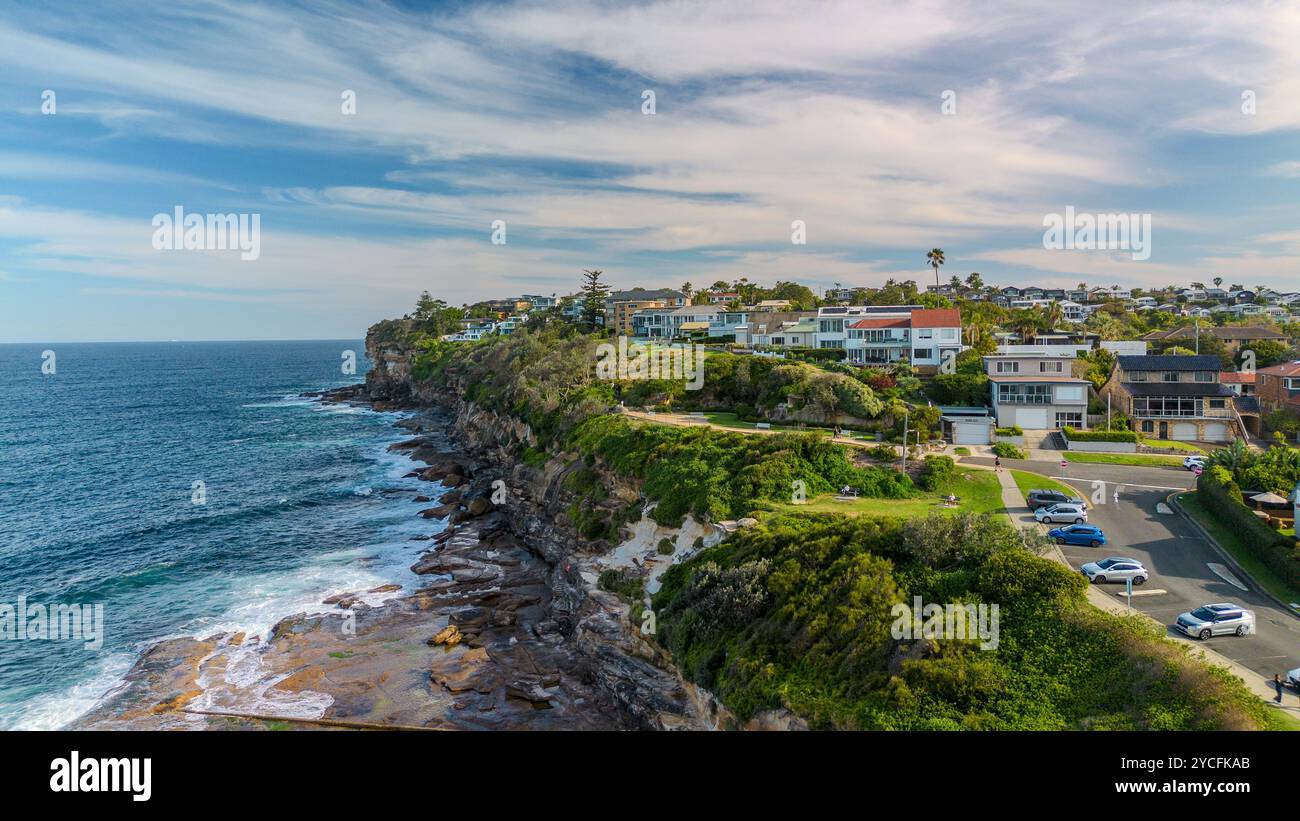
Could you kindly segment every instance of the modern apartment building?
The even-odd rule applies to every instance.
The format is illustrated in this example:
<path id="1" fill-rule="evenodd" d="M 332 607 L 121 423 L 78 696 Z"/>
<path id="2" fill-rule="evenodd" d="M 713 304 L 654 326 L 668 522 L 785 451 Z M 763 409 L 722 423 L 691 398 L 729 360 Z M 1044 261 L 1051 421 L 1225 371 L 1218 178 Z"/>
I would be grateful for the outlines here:
<path id="1" fill-rule="evenodd" d="M 1234 439 L 1240 433 L 1239 416 L 1233 404 L 1234 391 L 1220 382 L 1220 358 L 1212 355 L 1154 355 L 1150 356 L 1119 356 L 1111 376 L 1100 392 L 1104 396 L 1109 395 L 1114 409 L 1126 414 L 1138 432 L 1160 439 L 1219 442 Z"/>
<path id="2" fill-rule="evenodd" d="M 999 428 L 1017 426 L 1026 430 L 1053 430 L 1068 426 L 1086 428 L 1090 381 L 1072 376 L 1073 356 L 1045 354 L 986 355 L 984 362 L 990 382 L 991 401 Z"/>

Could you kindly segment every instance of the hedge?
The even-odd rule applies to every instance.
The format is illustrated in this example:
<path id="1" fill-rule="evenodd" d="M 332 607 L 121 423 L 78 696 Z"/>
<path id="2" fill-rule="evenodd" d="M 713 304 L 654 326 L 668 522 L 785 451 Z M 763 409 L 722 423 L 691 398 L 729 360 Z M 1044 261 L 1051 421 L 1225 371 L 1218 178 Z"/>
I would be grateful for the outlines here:
<path id="1" fill-rule="evenodd" d="M 1230 472 L 1224 466 L 1214 465 L 1200 476 L 1197 483 L 1199 497 L 1205 506 L 1228 527 L 1240 535 L 1242 542 L 1250 552 L 1292 587 L 1300 587 L 1300 551 L 1294 538 L 1279 533 L 1273 530 L 1241 501 L 1242 495 Z"/>
<path id="2" fill-rule="evenodd" d="M 1067 439 L 1077 441 L 1119 442 L 1128 443 L 1137 443 L 1139 439 L 1137 432 L 1125 430 L 1081 430 L 1067 425 L 1062 429 Z"/>

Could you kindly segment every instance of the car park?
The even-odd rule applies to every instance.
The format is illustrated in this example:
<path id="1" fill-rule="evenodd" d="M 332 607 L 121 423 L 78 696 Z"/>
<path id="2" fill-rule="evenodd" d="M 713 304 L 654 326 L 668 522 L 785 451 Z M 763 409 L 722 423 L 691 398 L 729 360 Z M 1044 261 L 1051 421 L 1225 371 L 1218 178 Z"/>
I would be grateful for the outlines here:
<path id="1" fill-rule="evenodd" d="M 1109 582 L 1123 582 L 1131 579 L 1134 586 L 1142 585 L 1149 577 L 1149 573 L 1139 560 L 1125 557 L 1109 557 L 1096 562 L 1085 563 L 1081 568 L 1081 572 L 1094 584 L 1103 584 Z"/>
<path id="2" fill-rule="evenodd" d="M 1032 510 L 1054 504 L 1066 503 L 1075 504 L 1086 507 L 1085 501 L 1078 497 L 1071 496 L 1061 491 L 1045 489 L 1034 489 L 1029 491 L 1026 498 L 1028 507 Z"/>
<path id="3" fill-rule="evenodd" d="M 1034 513 L 1035 520 L 1041 523 L 1070 523 L 1081 524 L 1087 521 L 1087 510 L 1082 505 L 1066 503 L 1059 503 L 1038 508 Z"/>
<path id="4" fill-rule="evenodd" d="M 1217 603 L 1203 606 L 1178 616 L 1173 626 L 1184 634 L 1204 640 L 1216 635 L 1227 635 L 1246 636 L 1255 632 L 1255 613 L 1233 603 Z"/>
<path id="5" fill-rule="evenodd" d="M 1083 524 L 1074 524 L 1065 527 L 1055 528 L 1048 532 L 1048 536 L 1059 544 L 1063 545 L 1068 544 L 1098 547 L 1106 543 L 1106 538 L 1103 530 L 1095 525 Z"/>

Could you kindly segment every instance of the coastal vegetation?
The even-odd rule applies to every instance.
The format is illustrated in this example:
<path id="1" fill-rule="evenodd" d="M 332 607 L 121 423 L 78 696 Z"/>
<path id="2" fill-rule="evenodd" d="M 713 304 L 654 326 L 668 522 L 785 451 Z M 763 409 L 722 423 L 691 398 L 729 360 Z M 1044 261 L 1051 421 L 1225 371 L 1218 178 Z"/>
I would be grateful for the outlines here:
<path id="1" fill-rule="evenodd" d="M 667 570 L 652 603 L 658 619 L 657 639 L 671 651 L 684 675 L 718 695 L 743 722 L 766 710 L 790 710 L 818 729 L 1245 729 L 1271 726 L 1268 708 L 1226 673 L 1201 664 L 1139 620 L 1107 615 L 1088 606 L 1082 577 L 1026 548 L 1024 536 L 999 517 L 964 515 L 911 519 L 792 514 L 775 518 Z M 898 640 L 892 633 L 891 606 L 920 596 L 923 601 L 999 605 L 998 642 L 993 649 L 971 639 Z"/>

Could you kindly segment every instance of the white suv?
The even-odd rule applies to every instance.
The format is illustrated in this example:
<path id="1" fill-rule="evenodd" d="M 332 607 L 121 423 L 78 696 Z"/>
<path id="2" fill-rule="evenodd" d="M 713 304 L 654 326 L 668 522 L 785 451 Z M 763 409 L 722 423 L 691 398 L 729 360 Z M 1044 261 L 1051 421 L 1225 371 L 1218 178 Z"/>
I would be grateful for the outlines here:
<path id="1" fill-rule="evenodd" d="M 1178 616 L 1174 627 L 1187 635 L 1205 640 L 1212 636 L 1232 634 L 1239 636 L 1246 636 L 1255 633 L 1255 613 L 1233 603 L 1218 603 L 1203 606 Z"/>
<path id="2" fill-rule="evenodd" d="M 1208 461 L 1205 456 L 1195 455 L 1191 455 L 1184 458 L 1183 467 L 1187 470 L 1192 471 L 1198 468 L 1205 470 L 1208 465 Z"/>
<path id="3" fill-rule="evenodd" d="M 1087 511 L 1085 507 L 1079 504 L 1069 503 L 1060 503 L 1039 508 L 1034 511 L 1034 518 L 1041 523 L 1068 523 L 1081 524 L 1087 521 Z"/>

